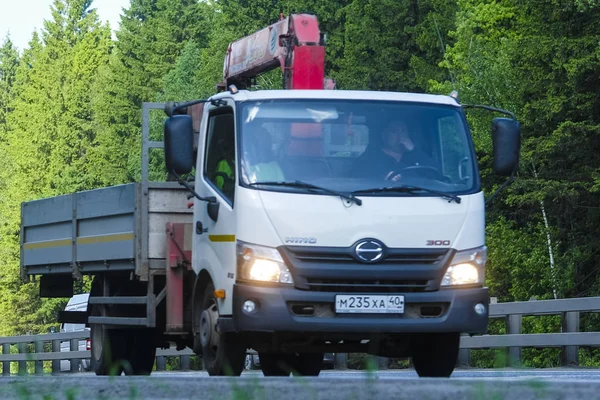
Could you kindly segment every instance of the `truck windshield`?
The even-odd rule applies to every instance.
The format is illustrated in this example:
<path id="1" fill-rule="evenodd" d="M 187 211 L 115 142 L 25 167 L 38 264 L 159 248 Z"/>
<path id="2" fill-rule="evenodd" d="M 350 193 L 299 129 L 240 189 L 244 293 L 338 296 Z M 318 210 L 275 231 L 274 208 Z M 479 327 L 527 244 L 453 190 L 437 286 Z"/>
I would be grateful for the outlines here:
<path id="1" fill-rule="evenodd" d="M 295 191 L 315 193 L 297 185 L 256 185 L 260 182 L 303 182 L 342 192 L 360 192 L 362 196 L 426 196 L 432 193 L 425 191 L 411 191 L 375 190 L 383 187 L 398 186 L 415 186 L 442 193 L 467 194 L 478 190 L 477 170 L 470 139 L 460 109 L 446 105 L 398 102 L 339 100 L 274 100 L 241 103 L 238 116 L 240 127 L 238 141 L 241 179 L 244 184 L 260 190 Z"/>

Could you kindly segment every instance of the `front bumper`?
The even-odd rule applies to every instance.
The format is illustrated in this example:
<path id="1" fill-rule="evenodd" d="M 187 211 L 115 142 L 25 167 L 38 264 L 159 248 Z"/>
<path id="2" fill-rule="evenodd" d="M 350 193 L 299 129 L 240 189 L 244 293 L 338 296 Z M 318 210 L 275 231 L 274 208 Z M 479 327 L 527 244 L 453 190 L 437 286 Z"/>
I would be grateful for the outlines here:
<path id="1" fill-rule="evenodd" d="M 438 291 L 405 293 L 405 314 L 336 314 L 334 310 L 335 292 L 308 291 L 282 287 L 265 287 L 242 284 L 235 284 L 233 294 L 233 321 L 236 331 L 277 332 L 387 333 L 457 332 L 475 334 L 486 333 L 488 318 L 489 296 L 488 288 L 457 289 L 443 289 Z M 297 305 L 307 305 L 315 308 L 312 316 L 299 315 L 293 311 Z M 246 300 L 254 300 L 258 305 L 257 310 L 249 314 L 243 311 L 242 306 Z M 479 303 L 485 305 L 485 313 L 480 315 L 475 312 L 474 306 Z M 438 315 L 422 315 L 422 310 L 442 310 Z"/>

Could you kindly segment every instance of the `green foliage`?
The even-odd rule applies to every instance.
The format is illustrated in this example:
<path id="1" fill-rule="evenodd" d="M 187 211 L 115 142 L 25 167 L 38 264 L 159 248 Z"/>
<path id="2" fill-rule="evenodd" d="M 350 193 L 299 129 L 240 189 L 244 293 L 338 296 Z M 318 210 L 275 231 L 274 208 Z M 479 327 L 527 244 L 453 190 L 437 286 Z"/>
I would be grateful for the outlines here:
<path id="1" fill-rule="evenodd" d="M 548 264 L 550 264 L 547 239 L 545 227 L 541 224 L 520 227 L 514 222 L 500 216 L 496 221 L 489 223 L 487 227 L 489 249 L 486 281 L 493 296 L 498 297 L 498 301 L 526 301 L 534 296 L 540 299 L 546 299 L 551 297 L 553 287 L 556 286 L 559 293 L 564 293 L 571 284 L 572 270 L 567 258 L 558 254 L 557 264 L 562 268 L 554 274 Z M 511 251 L 506 251 L 505 243 L 511 243 Z M 555 241 L 554 245 L 558 247 L 559 243 Z M 557 236 L 554 232 L 551 236 Z"/>
<path id="2" fill-rule="evenodd" d="M 132 0 L 130 7 L 125 10 L 117 36 L 118 40 L 108 66 L 99 70 L 99 75 L 93 88 L 95 99 L 93 105 L 97 133 L 92 155 L 96 166 L 96 178 L 103 186 L 140 180 L 141 140 L 141 102 L 153 101 L 157 93 L 162 90 L 165 76 L 173 67 L 188 40 L 194 40 L 198 43 L 206 42 L 208 33 L 213 27 L 214 11 L 208 3 L 191 0 L 174 2 L 167 0 L 156 0 L 152 1 Z"/>
<path id="3" fill-rule="evenodd" d="M 558 285 L 559 295 L 568 297 L 597 292 L 596 276 L 598 269 L 594 255 L 599 251 L 598 242 L 590 239 L 597 233 L 598 212 L 597 181 L 600 167 L 597 134 L 599 126 L 598 81 L 600 70 L 598 43 L 600 32 L 594 27 L 600 11 L 597 6 L 581 7 L 584 2 L 564 2 L 551 6 L 541 1 L 508 1 L 504 2 L 461 0 L 455 29 L 451 34 L 456 42 L 448 50 L 443 64 L 452 72 L 456 83 L 431 81 L 431 90 L 447 90 L 452 86 L 457 87 L 464 102 L 490 104 L 514 111 L 521 121 L 523 140 L 521 168 L 516 181 L 488 213 L 488 241 L 491 253 L 489 275 L 494 291 L 500 297 L 511 294 L 522 298 L 534 295 L 540 297 L 549 296 L 554 285 Z M 489 118 L 477 115 L 471 118 L 474 139 L 482 157 L 484 183 L 491 190 L 500 183 L 492 177 L 488 155 L 490 151 Z M 556 259 L 554 279 L 550 270 L 548 236 Z M 510 279 L 516 269 L 522 269 L 522 273 Z M 548 229 L 543 224 L 544 211 L 548 220 Z M 510 243 L 508 252 L 501 243 Z"/>
<path id="4" fill-rule="evenodd" d="M 0 229 L 0 268 L 2 272 L 0 290 L 0 314 L 3 322 L 0 326 L 0 334 L 47 332 L 56 319 L 56 311 L 64 306 L 64 300 L 40 300 L 37 295 L 37 285 L 33 283 L 21 284 L 19 272 L 19 239 L 20 203 L 27 200 L 88 189 L 94 186 L 93 167 L 87 156 L 95 135 L 95 127 L 92 120 L 90 90 L 91 83 L 98 67 L 106 62 L 111 44 L 109 28 L 100 25 L 96 12 L 89 9 L 90 0 L 55 0 L 52 7 L 52 19 L 45 22 L 41 37 L 34 33 L 29 47 L 22 56 L 17 68 L 12 89 L 11 112 L 7 117 L 7 131 L 0 147 L 6 165 L 0 172 L 0 181 L 5 185 L 1 195 L 0 214 L 3 220 Z"/>
<path id="5" fill-rule="evenodd" d="M 0 48 L 0 141 L 4 138 L 5 133 L 7 129 L 6 120 L 8 114 L 12 111 L 11 104 L 14 97 L 13 87 L 15 79 L 17 67 L 19 63 L 19 56 L 17 51 L 9 37 L 7 37 Z"/>
<path id="6" fill-rule="evenodd" d="M 185 46 L 173 69 L 164 76 L 162 88 L 162 96 L 158 96 L 161 101 L 181 101 L 185 99 L 189 100 L 201 97 L 201 85 L 198 64 L 200 62 L 202 49 L 195 41 L 191 40 Z"/>
<path id="7" fill-rule="evenodd" d="M 339 79 L 340 85 L 344 88 L 424 92 L 427 81 L 434 78 L 441 79 L 446 73 L 437 66 L 443 55 L 443 44 L 448 42 L 447 28 L 452 26 L 455 10 L 454 5 L 441 1 L 387 0 L 381 1 L 355 0 L 346 7 L 345 44 Z"/>

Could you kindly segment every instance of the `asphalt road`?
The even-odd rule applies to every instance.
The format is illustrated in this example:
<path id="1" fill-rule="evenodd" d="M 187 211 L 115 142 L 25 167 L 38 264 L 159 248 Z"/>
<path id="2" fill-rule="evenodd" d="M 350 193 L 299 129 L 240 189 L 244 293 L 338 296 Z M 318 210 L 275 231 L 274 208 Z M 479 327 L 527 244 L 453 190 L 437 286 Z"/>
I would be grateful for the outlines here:
<path id="1" fill-rule="evenodd" d="M 91 373 L 35 377 L 0 377 L 0 399 L 39 399 L 43 400 L 74 399 L 94 400 L 99 399 L 173 399 L 264 400 L 277 399 L 294 400 L 325 399 L 329 400 L 342 399 L 347 400 L 440 399 L 516 399 L 520 400 L 539 399 L 572 399 L 583 400 L 600 399 L 600 370 L 586 369 L 552 369 L 548 370 L 457 370 L 450 379 L 419 379 L 414 371 L 408 370 L 367 373 L 352 371 L 324 371 L 319 378 L 264 378 L 260 372 L 246 372 L 239 378 L 222 378 L 208 377 L 204 372 L 168 372 L 156 373 L 149 377 L 97 377 Z"/>

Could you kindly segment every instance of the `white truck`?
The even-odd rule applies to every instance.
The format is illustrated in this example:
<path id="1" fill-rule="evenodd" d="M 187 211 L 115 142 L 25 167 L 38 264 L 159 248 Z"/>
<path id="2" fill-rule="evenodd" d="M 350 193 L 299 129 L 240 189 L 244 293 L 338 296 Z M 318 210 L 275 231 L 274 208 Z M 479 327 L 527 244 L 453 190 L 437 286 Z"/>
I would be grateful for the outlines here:
<path id="1" fill-rule="evenodd" d="M 92 365 L 97 374 L 147 374 L 152 370 L 156 348 L 176 343 L 178 348 L 190 347 L 201 356 L 210 375 L 240 375 L 248 348 L 257 350 L 264 375 L 319 375 L 325 352 L 361 352 L 387 357 L 410 357 L 419 376 L 448 377 L 456 364 L 461 333 L 480 334 L 487 330 L 489 295 L 484 283 L 486 258 L 485 235 L 485 205 L 474 148 L 464 109 L 454 96 L 367 91 L 323 90 L 322 44 L 310 29 L 317 19 L 309 15 L 293 15 L 229 47 L 223 91 L 209 98 L 185 103 L 144 104 L 143 182 L 34 201 L 23 204 L 22 242 L 22 277 L 40 275 L 41 296 L 72 296 L 73 280 L 87 274 L 95 276 L 87 313 L 63 313 L 64 321 L 84 321 L 91 327 Z M 494 169 L 500 176 L 512 176 L 518 167 L 520 142 L 519 124 L 509 112 L 476 105 L 510 116 L 493 119 Z M 270 59 L 282 61 L 286 90 L 240 90 Z M 149 148 L 163 146 L 169 182 L 148 182 Z M 164 142 L 149 141 L 149 110 L 163 107 L 168 116 L 164 125 Z M 266 49 L 260 53 L 261 37 L 269 38 Z M 247 39 L 254 43 L 259 56 L 249 50 Z"/>

